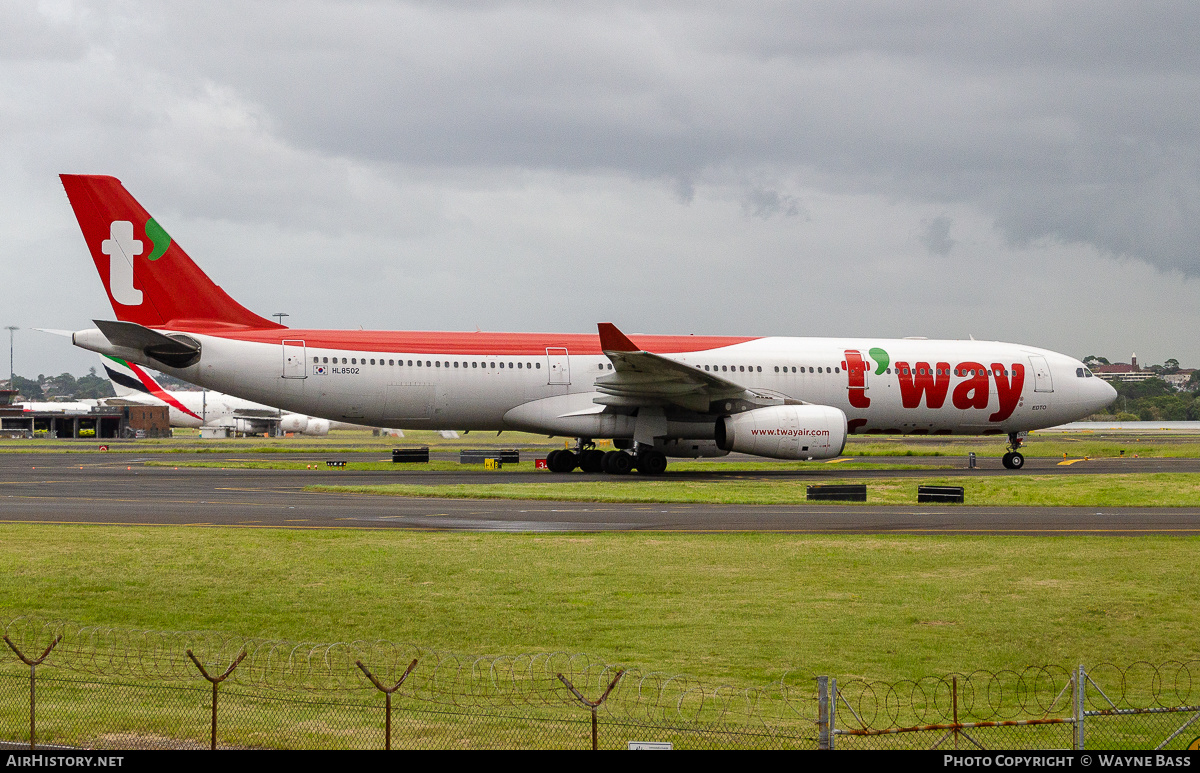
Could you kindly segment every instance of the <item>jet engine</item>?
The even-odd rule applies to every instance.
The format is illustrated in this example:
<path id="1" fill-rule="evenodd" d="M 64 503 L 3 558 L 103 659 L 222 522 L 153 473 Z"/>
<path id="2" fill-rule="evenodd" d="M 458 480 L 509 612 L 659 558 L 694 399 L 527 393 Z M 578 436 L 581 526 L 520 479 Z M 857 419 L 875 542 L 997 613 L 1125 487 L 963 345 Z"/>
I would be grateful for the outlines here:
<path id="1" fill-rule="evenodd" d="M 816 405 L 784 405 L 760 408 L 721 418 L 716 424 L 716 443 L 723 450 L 781 459 L 826 459 L 840 455 L 844 447 L 847 434 L 847 416 L 835 407 Z"/>
<path id="2" fill-rule="evenodd" d="M 307 435 L 322 436 L 329 434 L 330 429 L 330 421 L 326 419 L 309 417 L 307 421 L 307 425 L 302 433 Z"/>
<path id="3" fill-rule="evenodd" d="M 328 434 L 330 427 L 330 420 L 310 417 L 298 414 L 287 414 L 280 419 L 280 429 L 285 432 L 300 433 L 307 435 L 323 436 Z"/>

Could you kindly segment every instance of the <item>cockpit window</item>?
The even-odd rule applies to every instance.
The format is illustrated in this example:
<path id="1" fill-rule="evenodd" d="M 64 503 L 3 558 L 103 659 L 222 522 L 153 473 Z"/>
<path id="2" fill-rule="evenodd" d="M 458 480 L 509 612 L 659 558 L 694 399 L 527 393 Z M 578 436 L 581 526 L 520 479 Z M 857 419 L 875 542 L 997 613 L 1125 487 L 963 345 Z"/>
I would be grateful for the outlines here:
<path id="1" fill-rule="evenodd" d="M 1084 368 L 1081 367 L 1076 369 L 1076 373 L 1077 377 L 1082 378 L 1084 378 Z"/>

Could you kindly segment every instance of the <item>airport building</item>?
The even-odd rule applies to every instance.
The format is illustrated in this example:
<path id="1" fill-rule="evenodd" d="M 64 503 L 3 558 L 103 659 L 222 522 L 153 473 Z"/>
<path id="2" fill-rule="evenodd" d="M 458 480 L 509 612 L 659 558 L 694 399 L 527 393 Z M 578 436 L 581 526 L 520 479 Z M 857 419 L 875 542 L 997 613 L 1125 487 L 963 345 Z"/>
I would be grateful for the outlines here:
<path id="1" fill-rule="evenodd" d="M 111 439 L 130 438 L 171 438 L 168 407 L 164 406 L 151 406 L 134 404 L 97 406 L 84 410 L 55 410 L 48 408 L 41 410 L 28 410 L 19 404 L 15 405 L 11 401 L 17 393 L 12 390 L 0 390 L 0 437 L 97 438 Z"/>

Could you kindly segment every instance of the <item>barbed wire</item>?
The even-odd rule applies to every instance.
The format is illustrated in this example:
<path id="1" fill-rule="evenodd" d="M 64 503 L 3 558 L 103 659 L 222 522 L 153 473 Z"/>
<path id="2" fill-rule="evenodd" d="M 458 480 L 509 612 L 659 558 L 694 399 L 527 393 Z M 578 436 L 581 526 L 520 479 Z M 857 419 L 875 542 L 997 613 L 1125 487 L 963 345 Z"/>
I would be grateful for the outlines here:
<path id="1" fill-rule="evenodd" d="M 838 681 L 838 725 L 860 729 L 911 727 L 952 723 L 956 716 L 960 722 L 999 722 L 1071 715 L 1076 673 L 1060 666 L 1050 665 L 992 672 L 986 670 L 894 682 L 853 679 Z M 1142 661 L 1122 667 L 1108 662 L 1085 668 L 1087 709 L 1097 710 L 1165 708 L 1200 704 L 1200 687 L 1193 675 L 1200 670 L 1200 661 L 1168 661 L 1158 665 Z"/>
<path id="2" fill-rule="evenodd" d="M 433 704 L 462 708 L 575 705 L 575 699 L 559 678 L 560 674 L 584 694 L 601 695 L 621 670 L 624 674 L 602 707 L 608 718 L 679 723 L 759 722 L 763 727 L 815 723 L 815 681 L 794 672 L 769 685 L 751 688 L 703 683 L 691 677 L 630 669 L 579 653 L 560 652 L 470 656 L 384 640 L 322 643 L 259 639 L 212 631 L 165 631 L 94 626 L 22 615 L 3 625 L 4 634 L 23 651 L 40 650 L 60 635 L 61 639 L 45 665 L 98 677 L 119 677 L 143 680 L 192 682 L 202 678 L 187 653 L 191 651 L 210 673 L 220 673 L 246 653 L 225 684 L 268 690 L 325 692 L 340 691 L 374 692 L 376 688 L 356 664 L 360 662 L 385 685 L 397 682 L 414 659 L 419 662 L 396 695 Z M 9 661 L 16 662 L 16 656 L 6 650 Z"/>
<path id="3" fill-rule="evenodd" d="M 706 683 L 689 676 L 624 667 L 581 653 L 558 652 L 474 656 L 382 640 L 323 643 L 263 639 L 210 631 L 167 631 L 88 625 L 21 615 L 4 623 L 3 632 L 22 652 L 38 654 L 57 638 L 62 637 L 43 665 L 89 675 L 163 682 L 193 682 L 202 678 L 187 653 L 191 651 L 210 673 L 221 673 L 246 652 L 227 683 L 257 690 L 371 693 L 377 689 L 356 664 L 360 662 L 383 684 L 395 684 L 415 659 L 419 663 L 395 695 L 433 705 L 460 708 L 534 707 L 576 705 L 574 697 L 559 678 L 560 674 L 585 695 L 600 697 L 622 670 L 623 674 L 599 710 L 610 720 L 685 725 L 755 724 L 764 732 L 812 727 L 818 714 L 815 677 L 800 671 L 787 672 L 777 681 L 754 687 Z M 1001 671 L 981 670 L 893 682 L 855 678 L 839 680 L 836 707 L 839 727 L 866 729 L 924 726 L 954 722 L 996 722 L 1070 715 L 1075 671 L 1054 664 Z M 1189 706 L 1200 703 L 1200 660 L 1137 663 L 1122 667 L 1106 662 L 1086 669 L 1088 710 Z M 20 663 L 6 647 L 3 663 Z"/>

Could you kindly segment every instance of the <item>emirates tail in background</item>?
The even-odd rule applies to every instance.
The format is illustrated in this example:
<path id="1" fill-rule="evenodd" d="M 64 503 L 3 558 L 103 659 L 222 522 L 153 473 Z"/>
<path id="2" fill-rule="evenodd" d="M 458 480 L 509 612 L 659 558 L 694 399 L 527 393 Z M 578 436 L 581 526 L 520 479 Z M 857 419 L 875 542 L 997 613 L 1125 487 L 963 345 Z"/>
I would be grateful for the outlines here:
<path id="1" fill-rule="evenodd" d="M 284 412 L 271 407 L 212 391 L 174 391 L 166 389 L 147 370 L 136 364 L 117 357 L 100 355 L 104 370 L 110 381 L 118 398 L 125 401 L 150 405 L 164 405 L 168 407 L 171 426 L 192 428 L 223 427 L 236 432 L 259 435 L 270 430 L 274 422 L 278 422 L 280 431 L 321 436 L 327 435 L 332 425 L 328 420 Z"/>
<path id="2" fill-rule="evenodd" d="M 278 324 L 254 314 L 235 301 L 201 271 L 184 251 L 129 193 L 116 178 L 105 176 L 64 175 L 61 179 L 118 320 L 145 326 L 187 327 L 280 328 Z"/>
<path id="3" fill-rule="evenodd" d="M 1007 435 L 1010 446 L 1002 461 L 1011 470 L 1024 466 L 1020 445 L 1026 432 L 1080 419 L 1111 403 L 1116 392 L 1074 357 L 1030 346 L 996 341 L 762 336 L 626 335 L 613 324 L 600 323 L 596 334 L 287 329 L 245 309 L 210 280 L 117 180 L 112 177 L 65 175 L 61 178 L 116 317 L 71 335 L 76 346 L 125 361 L 128 386 L 154 392 L 133 366 L 149 367 L 211 390 L 261 404 L 254 407 L 229 407 L 233 419 L 298 414 L 295 423 L 316 421 L 323 432 L 334 422 L 400 429 L 522 431 L 576 439 L 574 450 L 558 449 L 545 460 L 551 472 L 663 473 L 669 456 L 702 457 L 738 452 L 762 457 L 808 460 L 837 457 L 850 434 L 912 434 Z M 208 423 L 213 403 L 193 407 L 181 391 L 174 398 Z M 615 451 L 598 450 L 597 439 L 612 439 Z"/>

